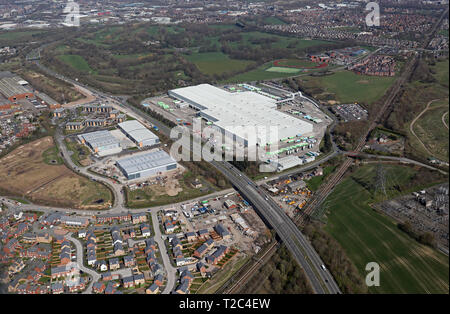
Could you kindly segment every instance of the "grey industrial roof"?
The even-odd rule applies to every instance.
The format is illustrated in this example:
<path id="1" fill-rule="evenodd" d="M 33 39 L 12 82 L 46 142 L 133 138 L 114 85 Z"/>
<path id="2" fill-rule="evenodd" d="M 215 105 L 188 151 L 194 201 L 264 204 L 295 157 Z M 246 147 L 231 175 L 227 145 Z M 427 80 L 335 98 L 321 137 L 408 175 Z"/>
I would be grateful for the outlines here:
<path id="1" fill-rule="evenodd" d="M 242 138 L 248 138 L 247 132 L 233 128 L 243 126 L 260 127 L 278 127 L 278 139 L 301 134 L 307 134 L 313 132 L 313 127 L 311 123 L 298 119 L 278 110 L 276 100 L 270 98 L 252 91 L 237 92 L 233 93 L 208 84 L 199 84 L 201 85 L 180 88 L 169 91 L 170 96 L 187 101 L 200 110 L 203 116 L 214 122 L 214 124 L 225 130 L 237 135 Z M 262 145 L 266 143 L 266 138 L 261 138 Z"/>
<path id="2" fill-rule="evenodd" d="M 100 147 L 113 144 L 119 144 L 120 140 L 113 136 L 109 131 L 104 130 L 102 131 L 98 131 L 87 133 L 82 134 L 77 136 L 81 139 L 83 139 L 87 142 L 93 147 Z"/>
<path id="3" fill-rule="evenodd" d="M 4 71 L 5 72 L 0 72 L 0 92 L 8 98 L 19 94 L 30 93 L 31 93 L 31 90 L 26 87 L 22 86 L 19 82 L 23 80 L 18 76 L 10 72 Z"/>
<path id="4" fill-rule="evenodd" d="M 157 139 L 158 139 L 158 136 L 157 136 L 146 128 L 146 127 L 137 121 L 135 120 L 130 120 L 118 124 L 119 127 L 123 130 L 132 138 L 137 142 L 141 142 L 146 140 Z"/>
<path id="5" fill-rule="evenodd" d="M 126 158 L 118 160 L 117 164 L 129 174 L 136 173 L 142 171 L 151 169 L 175 163 L 177 162 L 168 154 L 164 151 L 160 151 L 150 152 L 148 153 L 136 155 Z"/>
<path id="6" fill-rule="evenodd" d="M 46 94 L 41 92 L 36 95 L 36 96 L 46 103 L 50 105 L 60 104 L 58 102 Z"/>

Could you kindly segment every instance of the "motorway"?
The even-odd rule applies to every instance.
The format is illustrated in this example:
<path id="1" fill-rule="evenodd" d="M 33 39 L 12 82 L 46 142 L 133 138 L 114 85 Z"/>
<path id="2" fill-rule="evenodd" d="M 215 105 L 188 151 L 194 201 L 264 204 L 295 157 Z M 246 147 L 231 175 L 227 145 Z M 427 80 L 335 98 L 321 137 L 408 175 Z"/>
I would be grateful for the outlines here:
<path id="1" fill-rule="evenodd" d="M 213 161 L 211 164 L 226 176 L 249 202 L 251 202 L 263 218 L 277 233 L 280 238 L 291 252 L 296 260 L 301 265 L 310 281 L 312 287 L 316 293 L 340 293 L 339 289 L 332 276 L 325 268 L 323 263 L 318 255 L 295 224 L 271 198 L 252 181 L 229 163 Z M 99 97 L 142 122 L 149 121 L 158 127 L 163 134 L 170 135 L 170 129 L 162 123 L 135 108 L 131 106 L 126 106 L 121 103 L 124 99 L 123 97 L 111 96 L 84 85 L 71 79 L 65 77 L 47 68 L 36 61 L 35 63 L 43 70 L 53 76 L 77 86 L 85 88 L 94 94 L 94 96 Z M 116 201 L 114 207 L 110 211 L 121 210 L 126 210 L 122 207 L 123 201 L 122 191 L 113 185 L 113 189 L 116 197 Z M 331 182 L 332 187 L 337 183 L 351 163 L 351 158 L 347 158 L 343 165 L 338 172 L 336 176 L 336 182 Z M 337 155 L 339 152 L 333 140 L 330 141 L 333 143 L 333 152 L 329 155 L 317 162 L 307 167 L 314 167 Z M 397 82 L 398 89 L 390 94 L 382 109 L 385 109 L 392 101 L 394 93 L 394 96 L 404 80 L 405 76 Z M 98 176 L 95 178 L 106 183 L 105 179 Z M 314 101 L 300 94 L 300 96 L 305 98 L 317 105 Z M 82 172 L 87 176 L 92 177 L 92 173 Z M 317 201 L 317 204 L 312 204 L 311 209 L 321 203 Z M 296 169 L 294 171 L 306 171 L 306 167 L 300 170 Z M 152 209 L 152 216 L 158 212 Z M 63 151 L 64 156 L 66 157 L 67 151 Z M 325 196 L 329 193 L 324 193 L 319 196 Z M 337 121 L 334 121 L 332 127 L 333 128 Z M 106 182 L 111 187 L 111 182 Z M 159 228 L 154 228 L 156 233 Z M 62 143 L 60 143 L 62 147 L 66 146 Z M 161 250 L 166 246 L 160 246 Z M 68 161 L 71 158 L 64 158 Z M 385 110 L 380 110 L 381 114 Z"/>
<path id="2" fill-rule="evenodd" d="M 277 233 L 280 238 L 291 252 L 293 256 L 302 268 L 309 279 L 314 292 L 321 294 L 328 293 L 341 293 L 334 279 L 324 265 L 322 261 L 311 245 L 293 222 L 266 192 L 261 189 L 250 179 L 229 163 L 214 161 L 211 164 L 224 174 L 234 185 L 240 192 L 256 209 L 263 218 Z"/>
<path id="3" fill-rule="evenodd" d="M 320 258 L 310 244 L 288 216 L 282 211 L 268 195 L 263 198 L 264 192 L 257 187 L 251 180 L 230 164 L 225 162 L 212 162 L 212 165 L 224 174 L 255 207 L 264 218 L 267 223 L 273 227 L 283 241 L 304 270 L 311 283 L 312 287 L 316 293 L 340 293 L 339 289 L 333 278 L 324 265 Z M 167 126 L 146 114 L 132 107 L 122 105 L 116 97 L 112 97 L 59 74 L 45 67 L 38 62 L 34 62 L 44 71 L 58 78 L 74 85 L 86 88 L 96 96 L 104 99 L 119 109 L 142 122 L 149 121 L 158 127 L 163 134 L 169 135 L 171 130 Z M 117 211 L 126 210 L 123 206 L 123 196 L 120 188 L 106 179 L 95 175 L 95 179 L 112 186 L 116 199 L 115 206 L 109 211 Z M 57 136 L 57 141 L 66 160 L 72 168 L 92 178 L 93 174 L 79 168 L 74 165 L 64 144 L 61 137 Z M 173 274 L 173 270 L 164 262 L 167 272 Z M 173 283 L 172 274 L 168 278 L 171 285 Z M 325 160 L 335 156 L 336 151 Z M 160 246 L 162 251 L 166 246 Z M 152 208 L 152 216 L 154 211 L 157 211 Z M 158 228 L 154 228 L 156 233 Z M 252 182 L 251 185 L 246 182 Z M 161 239 L 156 236 L 155 239 Z"/>

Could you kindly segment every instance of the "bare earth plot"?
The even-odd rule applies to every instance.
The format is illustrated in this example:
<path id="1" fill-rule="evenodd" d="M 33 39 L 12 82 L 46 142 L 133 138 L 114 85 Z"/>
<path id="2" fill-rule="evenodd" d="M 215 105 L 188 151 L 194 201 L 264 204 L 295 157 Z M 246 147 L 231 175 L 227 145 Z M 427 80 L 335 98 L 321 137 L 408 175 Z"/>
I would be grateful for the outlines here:
<path id="1" fill-rule="evenodd" d="M 112 202 L 112 195 L 108 188 L 100 184 L 91 181 L 74 173 L 65 166 L 48 164 L 44 162 L 43 152 L 54 146 L 52 137 L 46 137 L 19 147 L 0 160 L 0 192 L 11 195 L 24 197 L 35 203 L 51 206 L 67 207 L 83 209 L 107 209 Z"/>

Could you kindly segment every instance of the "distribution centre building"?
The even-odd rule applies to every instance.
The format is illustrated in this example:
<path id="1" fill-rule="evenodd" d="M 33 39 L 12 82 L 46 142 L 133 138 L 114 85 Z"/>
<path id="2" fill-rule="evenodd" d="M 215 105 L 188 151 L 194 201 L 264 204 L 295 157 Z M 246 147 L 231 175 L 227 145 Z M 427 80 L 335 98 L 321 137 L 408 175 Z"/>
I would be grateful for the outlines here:
<path id="1" fill-rule="evenodd" d="M 123 173 L 128 180 L 143 178 L 149 177 L 165 171 L 172 170 L 177 168 L 177 162 L 168 154 L 165 151 L 161 150 L 160 151 L 148 152 L 131 156 L 123 159 L 119 159 L 116 164 L 117 166 Z"/>
<path id="2" fill-rule="evenodd" d="M 290 137 L 294 137 L 300 134 L 304 136 L 312 135 L 313 129 L 312 123 L 293 117 L 281 111 L 277 110 L 277 101 L 274 99 L 253 91 L 233 92 L 229 92 L 220 88 L 207 84 L 201 84 L 199 85 L 175 89 L 168 92 L 169 96 L 182 101 L 187 102 L 189 106 L 199 111 L 198 115 L 203 118 L 211 122 L 222 130 L 222 132 L 226 131 L 233 135 L 233 138 L 243 140 L 246 146 L 248 145 L 248 133 L 235 127 L 266 127 L 268 131 L 270 127 L 277 127 L 278 131 L 277 138 L 269 140 L 267 137 L 258 137 L 256 140 L 259 145 L 265 145 L 272 141 L 276 141 Z"/>
<path id="3" fill-rule="evenodd" d="M 157 136 L 146 128 L 144 125 L 135 120 L 130 120 L 118 124 L 118 128 L 139 147 L 152 146 L 160 142 L 158 136 Z"/>
<path id="4" fill-rule="evenodd" d="M 98 131 L 78 135 L 78 138 L 82 144 L 85 144 L 93 150 L 96 153 L 100 156 L 104 156 L 118 153 L 122 151 L 120 144 L 120 140 L 113 136 L 110 132 L 106 130 Z"/>

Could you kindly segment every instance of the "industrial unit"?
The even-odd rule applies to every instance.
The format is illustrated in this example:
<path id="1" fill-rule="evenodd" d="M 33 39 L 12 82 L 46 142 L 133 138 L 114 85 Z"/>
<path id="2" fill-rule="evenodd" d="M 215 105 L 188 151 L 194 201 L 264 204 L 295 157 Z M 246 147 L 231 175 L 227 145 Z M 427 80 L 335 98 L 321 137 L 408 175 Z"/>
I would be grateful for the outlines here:
<path id="1" fill-rule="evenodd" d="M 122 150 L 119 139 L 113 136 L 109 131 L 103 130 L 104 131 L 99 131 L 81 134 L 78 137 L 81 143 L 85 144 L 89 147 L 96 153 L 100 156 L 103 156 L 120 153 Z"/>
<path id="2" fill-rule="evenodd" d="M 16 102 L 17 100 L 24 99 L 29 99 L 34 98 L 34 93 L 25 85 L 28 85 L 28 82 L 22 79 L 18 76 L 10 72 L 6 71 L 2 71 L 0 74 L 0 94 L 2 94 L 12 102 Z"/>
<path id="3" fill-rule="evenodd" d="M 175 160 L 168 154 L 164 151 L 160 150 L 160 151 L 149 152 L 135 155 L 127 158 L 119 159 L 116 164 L 117 166 L 123 173 L 128 180 L 143 178 L 149 177 L 165 171 L 172 170 L 177 168 L 177 164 Z"/>
<path id="4" fill-rule="evenodd" d="M 208 84 L 201 84 L 199 85 L 175 89 L 168 92 L 168 95 L 176 99 L 186 102 L 191 107 L 199 111 L 198 115 L 219 127 L 223 131 L 233 135 L 233 139 L 243 141 L 245 146 L 249 145 L 248 140 L 250 135 L 244 130 L 235 129 L 238 127 L 266 127 L 269 132 L 269 128 L 276 126 L 278 129 L 278 138 L 267 139 L 264 135 L 256 137 L 256 143 L 260 145 L 265 145 L 272 141 L 276 141 L 299 134 L 306 135 L 311 135 L 314 127 L 311 123 L 292 117 L 287 114 L 277 110 L 277 100 L 260 93 L 252 91 L 237 92 L 232 93 Z"/>
<path id="5" fill-rule="evenodd" d="M 131 121 L 126 121 L 118 124 L 118 128 L 139 147 L 152 146 L 159 143 L 159 138 L 155 134 L 150 131 L 142 124 L 135 120 L 129 120 Z"/>

